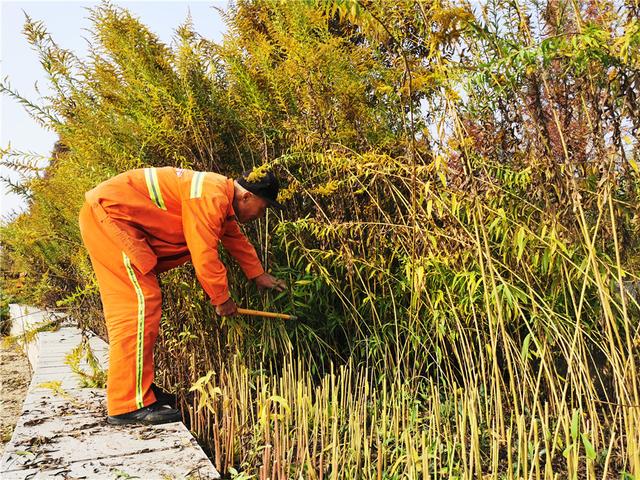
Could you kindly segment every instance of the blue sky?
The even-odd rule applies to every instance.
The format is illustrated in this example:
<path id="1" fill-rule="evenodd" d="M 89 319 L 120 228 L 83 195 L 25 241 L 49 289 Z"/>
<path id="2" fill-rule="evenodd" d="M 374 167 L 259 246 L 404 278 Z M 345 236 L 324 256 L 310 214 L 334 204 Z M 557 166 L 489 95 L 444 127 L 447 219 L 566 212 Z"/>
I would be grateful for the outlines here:
<path id="1" fill-rule="evenodd" d="M 0 43 L 0 78 L 7 78 L 12 87 L 25 97 L 38 103 L 41 96 L 47 96 L 48 87 L 36 53 L 27 42 L 22 33 L 25 11 L 32 19 L 43 21 L 52 37 L 61 47 L 72 50 L 81 57 L 86 56 L 90 25 L 87 9 L 100 3 L 96 1 L 14 1 L 0 0 Z M 215 7 L 225 8 L 228 1 L 156 1 L 122 1 L 112 0 L 112 4 L 126 8 L 157 34 L 162 41 L 170 44 L 176 28 L 185 20 L 190 11 L 195 30 L 205 37 L 217 41 L 221 41 L 225 27 Z M 0 98 L 0 146 L 5 149 L 10 143 L 12 148 L 22 151 L 28 151 L 48 157 L 56 138 L 54 133 L 43 129 L 25 113 L 18 102 L 2 94 Z M 19 198 L 7 192 L 4 185 L 0 185 L 0 218 L 6 219 L 13 212 L 25 209 Z M 0 166 L 0 175 L 7 175 L 7 170 Z"/>

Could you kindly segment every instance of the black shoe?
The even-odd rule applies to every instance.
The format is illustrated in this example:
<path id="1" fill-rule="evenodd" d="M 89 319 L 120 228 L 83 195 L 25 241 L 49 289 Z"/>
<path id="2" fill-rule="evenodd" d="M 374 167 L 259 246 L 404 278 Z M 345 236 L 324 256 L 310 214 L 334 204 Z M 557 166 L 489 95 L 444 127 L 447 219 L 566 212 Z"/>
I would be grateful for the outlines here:
<path id="1" fill-rule="evenodd" d="M 156 398 L 157 402 L 163 405 L 167 405 L 173 408 L 176 406 L 176 396 L 167 392 L 160 387 L 154 383 L 152 383 L 151 388 Z"/>
<path id="2" fill-rule="evenodd" d="M 182 417 L 180 411 L 166 406 L 156 402 L 156 403 L 128 413 L 112 416 L 108 416 L 107 422 L 113 425 L 136 424 L 152 425 L 169 423 L 182 421 Z"/>

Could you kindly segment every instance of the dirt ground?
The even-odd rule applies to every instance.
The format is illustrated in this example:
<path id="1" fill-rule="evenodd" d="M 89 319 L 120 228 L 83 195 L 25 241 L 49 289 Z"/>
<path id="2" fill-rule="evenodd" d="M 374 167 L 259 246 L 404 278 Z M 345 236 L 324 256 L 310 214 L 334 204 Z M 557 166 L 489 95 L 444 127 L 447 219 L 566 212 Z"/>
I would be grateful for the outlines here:
<path id="1" fill-rule="evenodd" d="M 28 359 L 17 347 L 8 347 L 4 345 L 0 336 L 0 453 L 4 450 L 4 446 L 10 440 L 17 419 L 21 412 L 23 402 L 26 396 L 31 374 Z"/>

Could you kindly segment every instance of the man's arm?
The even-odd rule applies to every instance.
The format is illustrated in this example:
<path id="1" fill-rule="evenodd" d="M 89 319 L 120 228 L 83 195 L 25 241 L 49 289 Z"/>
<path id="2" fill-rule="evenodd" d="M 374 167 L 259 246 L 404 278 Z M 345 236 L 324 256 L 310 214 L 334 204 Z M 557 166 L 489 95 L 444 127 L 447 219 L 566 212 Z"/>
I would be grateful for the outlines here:
<path id="1" fill-rule="evenodd" d="M 242 232 L 236 220 L 228 220 L 224 226 L 224 232 L 220 240 L 225 248 L 237 261 L 248 279 L 254 279 L 265 273 L 255 249 L 246 237 Z"/>
<path id="2" fill-rule="evenodd" d="M 226 215 L 228 200 L 222 196 L 205 196 L 184 201 L 182 207 L 182 215 L 183 229 L 187 245 L 189 249 L 198 280 L 210 298 L 212 303 L 217 306 L 222 305 L 230 299 L 226 269 L 220 260 L 217 249 L 222 230 L 223 220 Z"/>
<path id="3" fill-rule="evenodd" d="M 282 292 L 286 287 L 286 283 L 265 272 L 254 248 L 241 230 L 236 220 L 226 222 L 224 234 L 221 239 L 223 246 L 237 260 L 244 272 L 247 278 L 255 281 L 259 289 L 272 288 Z"/>

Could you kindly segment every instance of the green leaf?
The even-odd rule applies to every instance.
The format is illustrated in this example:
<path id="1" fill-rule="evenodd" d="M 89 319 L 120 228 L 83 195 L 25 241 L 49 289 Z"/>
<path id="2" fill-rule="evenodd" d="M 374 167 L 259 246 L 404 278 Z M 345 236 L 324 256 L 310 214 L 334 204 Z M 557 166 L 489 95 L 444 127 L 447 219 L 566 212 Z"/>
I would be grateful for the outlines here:
<path id="1" fill-rule="evenodd" d="M 529 346 L 531 338 L 531 333 L 529 333 L 525 338 L 522 346 L 521 353 L 521 357 L 523 361 L 524 361 L 528 360 L 529 356 Z"/>
<path id="2" fill-rule="evenodd" d="M 570 431 L 571 437 L 574 443 L 576 441 L 578 437 L 579 425 L 580 409 L 574 409 L 573 415 L 572 418 Z"/>
<path id="3" fill-rule="evenodd" d="M 522 258 L 526 244 L 525 234 L 526 234 L 524 227 L 521 226 L 518 231 L 516 235 L 517 255 L 517 259 L 520 260 Z"/>
<path id="4" fill-rule="evenodd" d="M 597 455 L 594 447 L 585 434 L 581 434 L 582 442 L 584 446 L 587 458 L 590 460 L 595 460 L 595 459 Z"/>

